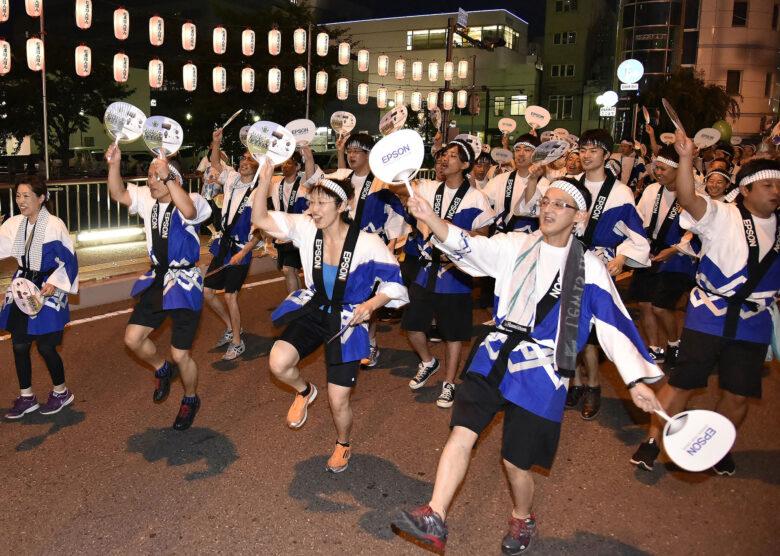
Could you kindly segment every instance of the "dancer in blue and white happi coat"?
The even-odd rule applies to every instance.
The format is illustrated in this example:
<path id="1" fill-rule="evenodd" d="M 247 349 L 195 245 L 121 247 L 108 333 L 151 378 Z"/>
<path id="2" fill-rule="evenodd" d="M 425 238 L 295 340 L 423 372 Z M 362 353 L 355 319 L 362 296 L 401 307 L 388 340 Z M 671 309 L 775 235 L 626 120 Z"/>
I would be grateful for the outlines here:
<path id="1" fill-rule="evenodd" d="M 336 473 L 347 469 L 351 452 L 350 445 L 352 418 L 350 399 L 362 358 L 369 354 L 368 322 L 372 313 L 382 306 L 398 307 L 408 302 L 407 290 L 402 283 L 399 266 L 393 255 L 377 235 L 364 232 L 350 219 L 348 202 L 353 192 L 350 181 L 322 179 L 311 189 L 308 197 L 309 213 L 300 215 L 277 211 L 268 212 L 265 204 L 257 202 L 252 213 L 252 222 L 259 228 L 280 240 L 291 240 L 300 251 L 306 288 L 290 294 L 271 315 L 275 326 L 287 325 L 270 352 L 269 365 L 275 377 L 296 390 L 296 396 L 287 416 L 287 425 L 298 429 L 306 422 L 308 407 L 317 397 L 317 387 L 302 378 L 297 366 L 300 360 L 324 344 L 327 373 L 329 403 L 337 436 L 335 449 L 327 464 L 327 470 Z M 267 197 L 273 169 L 268 163 L 260 171 L 257 196 Z"/>
<path id="2" fill-rule="evenodd" d="M 44 180 L 34 180 L 29 183 L 21 183 L 16 188 L 15 194 L 20 213 L 4 222 L 0 228 L 0 259 L 11 257 L 17 259 L 18 267 L 13 278 L 24 278 L 31 281 L 39 288 L 43 298 L 43 306 L 37 314 L 28 316 L 15 305 L 9 285 L 0 313 L 0 328 L 10 332 L 20 394 L 4 417 L 17 420 L 41 407 L 32 390 L 31 346 L 34 341 L 49 371 L 53 386 L 48 401 L 39 411 L 46 415 L 56 413 L 74 401 L 74 396 L 65 384 L 64 364 L 56 348 L 62 343 L 64 326 L 70 321 L 67 294 L 78 292 L 78 263 L 73 244 L 63 221 L 48 212 L 46 205 L 48 193 Z"/>

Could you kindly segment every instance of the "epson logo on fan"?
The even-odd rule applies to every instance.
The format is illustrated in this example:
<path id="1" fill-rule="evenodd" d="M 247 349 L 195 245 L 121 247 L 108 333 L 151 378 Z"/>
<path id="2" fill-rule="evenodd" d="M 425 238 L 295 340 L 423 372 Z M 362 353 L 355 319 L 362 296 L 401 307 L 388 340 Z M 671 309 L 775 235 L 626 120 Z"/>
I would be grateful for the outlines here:
<path id="1" fill-rule="evenodd" d="M 290 130 L 293 136 L 305 134 L 308 132 L 308 128 L 300 128 L 298 129 L 294 129 Z"/>
<path id="2" fill-rule="evenodd" d="M 696 455 L 707 443 L 711 439 L 714 437 L 717 431 L 711 427 L 706 428 L 703 433 L 703 434 L 690 443 L 686 448 L 686 453 L 692 456 Z"/>
<path id="3" fill-rule="evenodd" d="M 346 280 L 349 272 L 350 265 L 352 253 L 348 251 L 343 254 L 342 260 L 339 269 L 338 280 L 342 282 Z"/>
<path id="4" fill-rule="evenodd" d="M 411 152 L 410 145 L 406 145 L 396 149 L 385 155 L 381 159 L 383 164 L 387 164 L 392 161 L 402 156 L 407 153 Z"/>

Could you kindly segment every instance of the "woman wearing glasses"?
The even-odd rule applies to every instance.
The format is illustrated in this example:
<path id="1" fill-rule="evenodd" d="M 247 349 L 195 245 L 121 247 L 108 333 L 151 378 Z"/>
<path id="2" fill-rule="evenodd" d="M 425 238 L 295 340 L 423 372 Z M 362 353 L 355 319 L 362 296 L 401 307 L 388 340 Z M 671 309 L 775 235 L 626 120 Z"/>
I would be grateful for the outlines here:
<path id="1" fill-rule="evenodd" d="M 347 469 L 350 453 L 350 437 L 353 419 L 350 401 L 361 359 L 369 354 L 368 322 L 372 313 L 382 306 L 398 307 L 408 302 L 407 290 L 402 283 L 398 263 L 379 235 L 362 231 L 349 217 L 348 201 L 354 193 L 350 180 L 320 179 L 308 194 L 308 210 L 305 215 L 269 210 L 264 203 L 258 203 L 252 212 L 252 223 L 279 240 L 291 240 L 300 252 L 306 287 L 290 294 L 271 316 L 276 327 L 287 325 L 270 352 L 269 366 L 275 377 L 296 390 L 295 399 L 287 414 L 287 425 L 298 429 L 306 422 L 308 406 L 317 398 L 317 388 L 303 379 L 297 367 L 298 362 L 321 346 L 325 346 L 329 404 L 337 436 L 335 449 L 327 464 L 327 470 L 337 473 Z M 267 198 L 274 167 L 266 164 L 261 168 L 258 183 L 258 198 Z M 371 294 L 377 281 L 376 294 Z"/>

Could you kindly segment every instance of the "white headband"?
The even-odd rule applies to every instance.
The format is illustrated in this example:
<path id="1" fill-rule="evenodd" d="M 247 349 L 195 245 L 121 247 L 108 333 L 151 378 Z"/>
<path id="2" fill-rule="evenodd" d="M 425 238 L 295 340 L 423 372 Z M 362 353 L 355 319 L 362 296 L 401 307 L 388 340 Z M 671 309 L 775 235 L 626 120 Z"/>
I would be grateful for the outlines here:
<path id="1" fill-rule="evenodd" d="M 323 179 L 317 184 L 333 192 L 346 204 L 348 204 L 347 196 L 344 190 L 340 185 L 333 181 L 328 179 Z"/>
<path id="2" fill-rule="evenodd" d="M 367 152 L 371 152 L 371 147 L 367 145 L 356 139 L 351 140 L 345 143 L 345 150 L 352 147 L 356 147 L 361 149 Z"/>
<path id="3" fill-rule="evenodd" d="M 748 185 L 760 180 L 767 179 L 780 179 L 780 170 L 772 169 L 768 169 L 766 170 L 761 170 L 754 173 L 741 179 L 738 185 Z"/>
<path id="4" fill-rule="evenodd" d="M 665 157 L 660 156 L 655 159 L 659 162 L 661 162 L 673 168 L 677 169 L 680 165 L 672 160 Z"/>
<path id="5" fill-rule="evenodd" d="M 526 146 L 531 148 L 535 150 L 536 146 L 529 142 L 523 141 L 514 144 L 513 149 L 513 150 L 520 146 Z"/>
<path id="6" fill-rule="evenodd" d="M 723 177 L 724 177 L 730 184 L 732 180 L 730 176 L 726 173 L 722 171 L 718 170 L 713 170 L 708 173 L 707 173 L 705 177 L 705 182 L 710 176 L 715 175 L 719 175 Z"/>
<path id="7" fill-rule="evenodd" d="M 473 150 L 469 145 L 469 148 L 466 148 L 467 143 L 458 139 L 453 139 L 447 146 L 451 146 L 454 144 L 462 147 L 468 159 L 468 162 L 472 163 L 472 154 Z"/>
<path id="8" fill-rule="evenodd" d="M 607 153 L 611 153 L 611 149 L 608 148 L 606 144 L 600 141 L 591 139 L 586 141 L 580 141 L 578 145 L 580 149 L 581 149 L 587 146 L 592 145 L 599 147 Z"/>
<path id="9" fill-rule="evenodd" d="M 588 210 L 588 207 L 584 197 L 577 187 L 567 181 L 557 180 L 551 183 L 548 188 L 556 188 L 561 190 L 570 195 L 574 200 L 579 210 Z"/>

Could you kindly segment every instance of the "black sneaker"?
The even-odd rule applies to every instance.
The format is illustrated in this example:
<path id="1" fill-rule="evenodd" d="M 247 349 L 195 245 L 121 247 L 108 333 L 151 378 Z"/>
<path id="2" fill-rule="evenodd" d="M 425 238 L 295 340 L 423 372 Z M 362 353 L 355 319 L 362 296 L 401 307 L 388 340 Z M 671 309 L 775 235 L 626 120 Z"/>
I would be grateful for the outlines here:
<path id="1" fill-rule="evenodd" d="M 432 362 L 428 365 L 422 362 L 418 364 L 418 371 L 415 377 L 409 381 L 409 386 L 412 390 L 416 390 L 422 387 L 433 374 L 439 369 L 440 365 L 439 361 L 435 357 Z"/>
<path id="2" fill-rule="evenodd" d="M 648 349 L 650 357 L 656 364 L 664 363 L 665 359 L 665 353 L 662 348 L 658 348 L 650 347 Z"/>
<path id="3" fill-rule="evenodd" d="M 601 394 L 601 390 L 600 386 L 592 387 L 585 386 L 583 396 L 583 403 L 581 411 L 581 417 L 585 420 L 592 420 L 597 416 L 600 410 Z"/>
<path id="4" fill-rule="evenodd" d="M 502 542 L 502 553 L 511 556 L 519 555 L 528 549 L 532 539 L 537 533 L 535 518 L 533 513 L 529 518 L 519 519 L 512 516 L 509 522 L 509 529 Z"/>
<path id="5" fill-rule="evenodd" d="M 565 405 L 566 407 L 571 408 L 576 407 L 579 403 L 584 391 L 584 386 L 580 385 L 581 386 L 570 385 L 567 394 Z"/>
<path id="6" fill-rule="evenodd" d="M 652 471 L 653 469 L 654 463 L 660 452 L 660 448 L 656 444 L 655 439 L 651 438 L 640 445 L 630 460 L 630 462 L 639 468 L 648 471 Z"/>
<path id="7" fill-rule="evenodd" d="M 678 355 L 680 349 L 679 345 L 675 346 L 667 344 L 665 361 L 666 367 L 671 368 L 675 366 Z"/>
<path id="8" fill-rule="evenodd" d="M 191 427 L 200 405 L 200 401 L 197 395 L 194 402 L 190 404 L 183 401 L 178 414 L 173 425 L 174 430 L 183 431 Z"/>
<path id="9" fill-rule="evenodd" d="M 732 455 L 730 451 L 718 462 L 712 468 L 716 474 L 723 476 L 734 476 L 736 468 L 734 460 Z"/>
<path id="10" fill-rule="evenodd" d="M 446 545 L 448 530 L 440 515 L 432 510 L 430 506 L 426 504 L 411 511 L 401 511 L 393 518 L 391 522 L 395 527 L 421 541 L 443 551 Z"/>
<path id="11" fill-rule="evenodd" d="M 153 395 L 153 401 L 157 403 L 165 401 L 169 395 L 171 382 L 175 379 L 178 373 L 178 366 L 172 363 L 168 363 L 168 369 L 166 374 L 161 377 L 155 376 L 155 389 Z"/>

